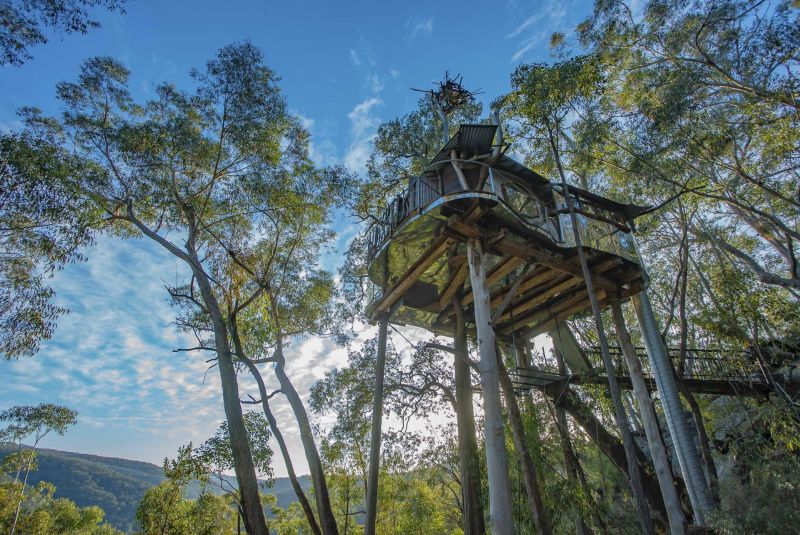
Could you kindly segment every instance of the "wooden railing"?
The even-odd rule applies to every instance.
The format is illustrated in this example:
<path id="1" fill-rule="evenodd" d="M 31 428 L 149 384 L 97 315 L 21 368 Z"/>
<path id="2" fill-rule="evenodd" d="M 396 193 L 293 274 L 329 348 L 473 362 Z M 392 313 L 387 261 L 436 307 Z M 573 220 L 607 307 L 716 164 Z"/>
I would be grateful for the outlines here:
<path id="1" fill-rule="evenodd" d="M 442 196 L 439 189 L 421 179 L 414 179 L 402 193 L 394 197 L 387 207 L 368 235 L 368 256 L 371 261 L 386 240 L 390 238 L 394 230 L 411 215 L 417 211 L 430 205 Z"/>

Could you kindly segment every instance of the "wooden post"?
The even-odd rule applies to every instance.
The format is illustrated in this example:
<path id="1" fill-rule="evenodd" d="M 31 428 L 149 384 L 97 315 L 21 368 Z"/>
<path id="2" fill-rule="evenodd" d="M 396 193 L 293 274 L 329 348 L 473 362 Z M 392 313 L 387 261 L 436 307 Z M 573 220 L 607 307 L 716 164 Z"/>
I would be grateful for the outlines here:
<path id="1" fill-rule="evenodd" d="M 650 395 L 647 389 L 640 361 L 637 356 L 626 327 L 622 309 L 618 300 L 612 300 L 610 304 L 617 335 L 630 375 L 632 385 L 652 457 L 653 463 L 666 509 L 671 535 L 684 535 L 686 531 L 686 521 L 678 494 L 676 489 L 668 455 L 659 427 L 656 415 Z"/>
<path id="2" fill-rule="evenodd" d="M 367 506 L 364 535 L 375 535 L 377 512 L 378 481 L 379 475 L 382 428 L 382 415 L 386 349 L 389 314 L 385 313 L 379 318 L 379 328 L 376 364 L 373 409 L 368 477 L 367 488 Z"/>
<path id="3" fill-rule="evenodd" d="M 471 285 L 474 298 L 474 307 L 480 357 L 479 366 L 484 403 L 484 428 L 487 463 L 490 510 L 490 527 L 492 535 L 512 535 L 513 528 L 511 488 L 502 414 L 495 334 L 491 322 L 490 294 L 486 279 L 486 270 L 481 242 L 474 237 L 467 242 L 467 256 L 469 264 Z"/>

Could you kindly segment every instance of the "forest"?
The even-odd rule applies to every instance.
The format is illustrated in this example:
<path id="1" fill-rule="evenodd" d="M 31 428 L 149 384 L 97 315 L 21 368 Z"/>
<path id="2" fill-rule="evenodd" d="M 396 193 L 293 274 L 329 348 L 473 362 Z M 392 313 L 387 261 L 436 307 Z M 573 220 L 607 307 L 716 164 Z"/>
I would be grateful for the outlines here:
<path id="1" fill-rule="evenodd" d="M 55 299 L 52 275 L 119 240 L 147 240 L 186 269 L 185 281 L 153 281 L 173 307 L 174 325 L 194 343 L 174 349 L 207 363 L 219 379 L 223 423 L 204 443 L 182 445 L 137 505 L 135 533 L 317 535 L 651 533 L 788 534 L 800 531 L 800 265 L 800 8 L 791 0 L 598 0 L 573 33 L 549 36 L 550 62 L 521 64 L 508 73 L 508 93 L 488 95 L 468 89 L 482 83 L 452 74 L 413 93 L 418 105 L 378 127 L 362 174 L 339 163 L 321 165 L 310 156 L 310 129 L 289 105 L 263 52 L 248 40 L 228 44 L 178 83 L 164 81 L 147 101 L 135 98 L 125 62 L 105 55 L 89 59 L 54 89 L 61 113 L 48 115 L 33 103 L 18 110 L 20 128 L 0 132 L 0 351 L 6 361 L 35 361 L 67 312 Z M 40 405 L 1 407 L 0 531 L 16 534 L 118 534 L 99 507 L 79 507 L 46 482 L 29 483 L 42 438 L 65 434 L 81 417 L 75 410 L 43 401 Z M 85 9 L 124 10 L 124 1 L 23 2 L 38 18 L 0 3 L 2 69 L 35 60 L 37 23 L 81 34 L 96 28 Z M 287 364 L 305 362 L 301 342 L 315 336 L 335 341 L 348 358 L 304 392 Z M 342 222 L 356 229 L 335 271 L 323 268 Z M 288 474 L 295 501 L 282 508 L 268 489 L 277 465 Z M 291 450 L 288 436 L 298 435 L 302 449 Z M 310 486 L 296 464 L 308 465 Z"/>

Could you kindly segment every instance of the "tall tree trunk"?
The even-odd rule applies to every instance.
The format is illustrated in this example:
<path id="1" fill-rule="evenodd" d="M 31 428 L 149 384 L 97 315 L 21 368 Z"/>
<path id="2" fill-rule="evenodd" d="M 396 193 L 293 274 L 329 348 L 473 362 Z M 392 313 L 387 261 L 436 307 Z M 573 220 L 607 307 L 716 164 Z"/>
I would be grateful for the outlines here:
<path id="1" fill-rule="evenodd" d="M 528 449 L 521 414 L 514 391 L 512 382 L 500 355 L 498 351 L 497 356 L 497 362 L 501 387 L 505 398 L 509 421 L 511 427 L 513 440 L 523 476 L 529 506 L 537 531 L 541 535 L 552 535 L 552 528 L 543 503 L 541 488 L 536 468 Z"/>
<path id="2" fill-rule="evenodd" d="M 227 419 L 234 463 L 234 468 L 241 497 L 245 527 L 249 535 L 269 535 L 265 516 L 259 493 L 258 484 L 247 432 L 245 426 L 240 402 L 238 384 L 228 337 L 228 329 L 219 305 L 206 274 L 202 269 L 191 237 L 187 244 L 187 250 L 193 262 L 191 267 L 201 293 L 203 301 L 212 323 L 217 360 L 222 386 L 224 410 Z"/>
<path id="3" fill-rule="evenodd" d="M 238 336 L 238 331 L 234 324 L 232 328 L 233 338 L 238 357 L 247 366 L 257 383 L 261 400 L 262 409 L 281 452 L 290 482 L 312 530 L 315 535 L 322 535 L 312 508 L 306 495 L 300 484 L 293 467 L 293 463 L 285 441 L 268 403 L 268 396 L 262 376 L 254 363 L 244 355 L 242 345 Z"/>
<path id="4" fill-rule="evenodd" d="M 297 421 L 300 431 L 300 435 L 310 472 L 322 531 L 324 535 L 339 535 L 334 514 L 331 506 L 328 488 L 320 456 L 315 443 L 310 422 L 304 406 L 302 400 L 285 372 L 285 358 L 283 354 L 282 342 L 279 338 L 276 346 L 274 370 L 282 390 L 288 401 Z"/>
<path id="5" fill-rule="evenodd" d="M 612 300 L 611 309 L 618 339 L 630 374 L 631 381 L 641 417 L 667 513 L 671 535 L 682 535 L 686 533 L 686 522 L 680 500 L 675 487 L 670 462 L 660 430 L 650 394 L 647 389 L 640 361 L 637 356 L 626 327 L 622 309 L 618 300 Z"/>
<path id="6" fill-rule="evenodd" d="M 467 256 L 469 264 L 471 284 L 474 297 L 474 307 L 480 357 L 479 365 L 484 403 L 484 430 L 487 459 L 488 483 L 490 507 L 490 527 L 492 535 L 511 535 L 513 531 L 511 488 L 504 430 L 496 353 L 496 340 L 491 321 L 490 294 L 486 279 L 486 268 L 481 243 L 473 237 L 467 243 Z"/>
<path id="7" fill-rule="evenodd" d="M 552 125 L 549 120 L 545 119 L 551 149 L 561 181 L 563 193 L 570 216 L 575 244 L 597 331 L 604 367 L 606 372 L 613 405 L 616 423 L 621 433 L 628 466 L 627 472 L 642 531 L 647 535 L 653 535 L 654 531 L 644 495 L 641 471 L 636 459 L 634 442 L 631 435 L 614 368 L 610 355 L 599 303 L 595 292 L 591 274 L 582 245 L 578 221 L 564 171 L 561 164 L 558 139 L 561 130 L 559 124 Z"/>
<path id="8" fill-rule="evenodd" d="M 712 498 L 716 504 L 719 502 L 719 479 L 717 474 L 716 467 L 712 454 L 709 437 L 706 429 L 701 409 L 694 394 L 682 388 L 681 393 L 687 401 L 690 407 L 699 438 L 702 456 L 705 463 Z"/>
<path id="9" fill-rule="evenodd" d="M 568 386 L 562 391 L 548 393 L 556 405 L 564 409 L 591 438 L 600 449 L 622 473 L 626 473 L 628 463 L 624 447 L 620 440 L 605 428 L 604 424 L 595 416 L 590 407 L 585 404 Z M 658 481 L 646 472 L 642 471 L 642 484 L 645 497 L 649 505 L 652 517 L 657 523 L 665 528 L 668 526 L 666 510 L 662 498 Z M 640 466 L 647 466 L 649 462 L 643 453 L 636 446 L 636 456 Z"/>
<path id="10" fill-rule="evenodd" d="M 461 303 L 459 297 L 453 297 L 451 302 L 456 318 L 456 330 L 454 338 L 454 365 L 456 412 L 458 436 L 461 486 L 462 492 L 464 535 L 485 535 L 484 511 L 482 502 L 481 480 L 475 424 L 470 366 L 467 361 L 468 355 L 466 327 Z"/>
<path id="11" fill-rule="evenodd" d="M 377 354 L 375 373 L 374 393 L 369 464 L 366 501 L 366 517 L 364 529 L 365 535 L 375 535 L 377 514 L 378 485 L 380 465 L 380 455 L 382 432 L 382 419 L 387 336 L 389 318 L 388 314 L 383 314 L 379 319 L 379 328 Z"/>

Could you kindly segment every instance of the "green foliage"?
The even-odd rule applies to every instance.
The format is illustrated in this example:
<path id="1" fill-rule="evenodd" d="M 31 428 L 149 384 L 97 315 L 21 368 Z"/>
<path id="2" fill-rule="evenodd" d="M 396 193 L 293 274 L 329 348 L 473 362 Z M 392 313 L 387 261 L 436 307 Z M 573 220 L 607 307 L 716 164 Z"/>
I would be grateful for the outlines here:
<path id="1" fill-rule="evenodd" d="M 7 359 L 33 355 L 38 349 L 41 341 L 51 337 L 57 318 L 67 310 L 52 303 L 54 292 L 47 282 L 53 274 L 67 263 L 83 259 L 77 249 L 92 242 L 91 228 L 97 224 L 96 214 L 92 211 L 90 202 L 76 195 L 68 182 L 62 182 L 75 168 L 77 161 L 52 142 L 23 134 L 3 134 L 0 139 L 0 246 L 0 354 Z M 52 177 L 50 181 L 41 181 L 42 176 Z"/>
<path id="2" fill-rule="evenodd" d="M 158 535 L 165 533 L 180 535 L 198 535 L 231 534 L 236 533 L 236 510 L 228 498 L 204 492 L 195 500 L 184 499 L 183 494 L 185 487 L 174 480 L 168 479 L 147 491 L 139 505 L 136 516 L 144 535 Z"/>
<path id="3" fill-rule="evenodd" d="M 36 444 L 46 435 L 52 431 L 62 436 L 68 427 L 75 424 L 77 420 L 77 412 L 66 407 L 47 403 L 34 406 L 15 406 L 0 413 L 0 422 L 7 422 L 6 426 L 0 433 L 0 442 L 12 442 L 20 444 L 31 437 Z"/>
<path id="4" fill-rule="evenodd" d="M 177 459 L 165 459 L 163 469 L 166 480 L 146 491 L 136 511 L 136 518 L 144 534 L 153 535 L 166 533 L 182 535 L 205 535 L 234 533 L 236 525 L 236 502 L 239 493 L 216 496 L 203 486 L 197 499 L 189 499 L 185 497 L 187 487 L 192 480 L 198 479 L 202 482 L 207 481 L 209 468 L 205 463 L 230 463 L 230 444 L 219 437 L 222 428 L 212 440 L 217 449 L 210 447 L 202 453 L 193 451 L 191 444 L 179 448 Z"/>
<path id="5" fill-rule="evenodd" d="M 722 505 L 714 515 L 713 522 L 715 528 L 723 535 L 744 534 L 775 535 L 794 532 L 800 520 L 800 504 L 798 500 L 800 493 L 800 465 L 795 458 L 780 458 L 771 460 L 759 460 L 745 476 L 735 472 L 730 474 L 721 481 L 721 491 Z"/>
<path id="6" fill-rule="evenodd" d="M 99 28 L 100 24 L 90 16 L 90 10 L 99 6 L 110 11 L 124 12 L 124 0 L 13 0 L 0 4 L 0 66 L 8 64 L 19 65 L 32 58 L 28 48 L 48 42 L 46 33 L 50 30 L 66 34 L 77 33 L 85 34 L 90 29 Z"/>

